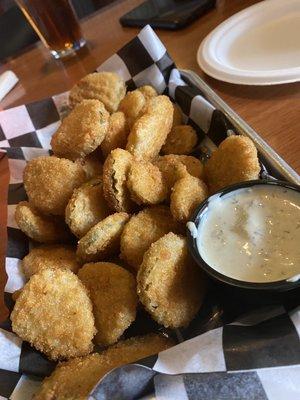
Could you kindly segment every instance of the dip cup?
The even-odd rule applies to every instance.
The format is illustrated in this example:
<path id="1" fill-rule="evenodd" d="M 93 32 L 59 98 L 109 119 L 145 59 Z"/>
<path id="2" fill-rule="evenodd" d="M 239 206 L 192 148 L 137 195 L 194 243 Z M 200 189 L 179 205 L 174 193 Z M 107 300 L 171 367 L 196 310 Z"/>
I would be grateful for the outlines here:
<path id="1" fill-rule="evenodd" d="M 283 280 L 272 282 L 249 282 L 232 278 L 217 271 L 204 261 L 198 249 L 197 243 L 197 239 L 193 237 L 189 229 L 187 229 L 187 238 L 189 250 L 197 264 L 211 277 L 215 280 L 224 284 L 229 285 L 233 288 L 246 289 L 254 291 L 275 292 L 282 292 L 294 289 L 300 286 L 300 275 L 298 280 L 292 281 Z M 219 194 L 221 197 L 231 192 L 245 188 L 249 188 L 258 185 L 274 185 L 299 192 L 300 194 L 300 186 L 288 182 L 276 180 L 253 180 L 231 185 L 215 193 L 213 196 Z M 208 204 L 212 196 L 210 196 L 198 206 L 190 220 L 192 222 L 198 227 L 202 217 L 203 217 L 207 210 Z"/>

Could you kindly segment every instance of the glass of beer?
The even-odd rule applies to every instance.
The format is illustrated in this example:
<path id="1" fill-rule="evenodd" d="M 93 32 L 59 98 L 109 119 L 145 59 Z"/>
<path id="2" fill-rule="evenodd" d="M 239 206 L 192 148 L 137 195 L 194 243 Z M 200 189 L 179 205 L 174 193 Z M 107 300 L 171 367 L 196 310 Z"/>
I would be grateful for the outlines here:
<path id="1" fill-rule="evenodd" d="M 57 59 L 70 55 L 80 48 L 86 43 L 82 35 L 80 27 L 74 10 L 70 0 L 16 0 L 23 13 L 44 44 L 50 51 L 53 56 Z"/>

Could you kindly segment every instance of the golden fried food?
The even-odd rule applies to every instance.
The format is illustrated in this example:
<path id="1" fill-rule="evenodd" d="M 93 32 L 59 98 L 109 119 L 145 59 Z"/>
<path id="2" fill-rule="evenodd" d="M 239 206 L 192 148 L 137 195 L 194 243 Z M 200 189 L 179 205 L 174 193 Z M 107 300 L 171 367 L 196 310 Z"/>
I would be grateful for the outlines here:
<path id="1" fill-rule="evenodd" d="M 24 170 L 24 186 L 30 203 L 44 214 L 64 215 L 65 209 L 74 189 L 80 186 L 86 179 L 86 175 L 81 165 L 75 163 L 69 160 L 52 156 L 43 156 L 30 160 L 27 164 Z"/>
<path id="2" fill-rule="evenodd" d="M 201 179 L 203 176 L 203 165 L 200 160 L 192 156 L 180 155 L 172 155 L 160 156 L 154 163 L 160 170 L 163 176 L 163 178 L 168 189 L 168 197 L 169 197 L 171 190 L 178 178 L 182 177 L 182 173 L 185 171 L 179 166 L 185 166 L 188 173 L 191 175 Z"/>
<path id="3" fill-rule="evenodd" d="M 81 238 L 78 243 L 77 254 L 78 259 L 83 262 L 98 261 L 103 259 L 108 256 L 113 256 L 118 251 L 120 244 L 120 237 L 125 225 L 129 218 L 127 213 L 120 212 L 110 215 L 98 223 L 87 232 L 86 235 Z"/>
<path id="4" fill-rule="evenodd" d="M 129 128 L 131 129 L 136 120 L 143 115 L 144 112 L 149 99 L 153 97 L 157 96 L 157 91 L 152 87 L 148 85 L 139 88 L 133 91 L 127 93 L 123 100 L 121 101 L 119 106 L 119 110 L 123 112 L 126 117 L 127 123 Z"/>
<path id="5" fill-rule="evenodd" d="M 178 179 L 173 187 L 170 199 L 170 209 L 173 216 L 176 220 L 182 223 L 186 223 L 191 217 L 196 208 L 204 199 L 208 197 L 208 189 L 205 183 L 201 180 L 186 173 L 185 177 Z"/>
<path id="6" fill-rule="evenodd" d="M 152 206 L 154 207 L 146 208 L 135 215 L 134 214 L 126 225 L 121 236 L 121 257 L 136 271 L 138 270 L 143 259 L 144 253 L 147 251 L 151 244 L 170 231 L 179 232 L 183 229 L 173 218 L 168 207 L 164 206 Z"/>
<path id="7" fill-rule="evenodd" d="M 97 332 L 95 338 L 95 342 L 99 345 L 106 346 L 116 343 L 123 333 L 131 324 L 135 320 L 137 304 L 136 283 L 134 276 L 125 269 L 118 265 L 107 262 L 87 263 L 79 270 L 78 277 L 88 289 L 93 306 L 93 310 Z"/>
<path id="8" fill-rule="evenodd" d="M 101 149 L 104 157 L 107 157 L 112 150 L 118 148 L 123 148 L 126 146 L 128 134 L 129 134 L 129 130 L 124 112 L 119 111 L 114 113 L 110 116 L 109 123 L 109 127 L 105 137 L 101 145 Z"/>
<path id="9" fill-rule="evenodd" d="M 178 125 L 173 127 L 171 131 L 168 135 L 166 141 L 161 150 L 163 154 L 172 154 L 187 155 L 191 153 L 195 147 L 197 143 L 198 139 L 197 135 L 195 131 L 191 126 L 187 125 Z"/>
<path id="10" fill-rule="evenodd" d="M 21 201 L 17 206 L 15 212 L 15 219 L 17 224 L 21 230 L 23 232 L 29 237 L 34 240 L 41 243 L 53 243 L 70 239 L 70 234 L 67 229 L 66 225 L 59 218 L 46 216 L 42 214 L 37 210 L 27 201 Z"/>
<path id="11" fill-rule="evenodd" d="M 91 179 L 95 177 L 102 176 L 103 170 L 103 166 L 100 160 L 100 158 L 96 150 L 85 157 L 83 158 L 76 159 L 75 163 L 81 165 L 86 175 L 87 179 Z"/>
<path id="12" fill-rule="evenodd" d="M 72 108 L 85 99 L 96 99 L 102 102 L 110 113 L 112 113 L 116 111 L 122 98 L 125 96 L 126 88 L 124 80 L 118 75 L 112 72 L 97 72 L 89 74 L 80 80 L 71 90 L 69 96 L 69 102 Z"/>
<path id="13" fill-rule="evenodd" d="M 168 97 L 163 95 L 162 95 L 151 98 L 147 103 L 144 114 L 135 122 L 129 134 L 126 149 L 138 159 L 140 160 L 149 161 L 153 160 L 158 154 L 168 135 L 171 129 L 173 120 L 173 107 L 172 103 Z"/>
<path id="14" fill-rule="evenodd" d="M 131 164 L 127 180 L 127 186 L 130 192 L 132 200 L 135 201 L 138 205 L 145 204 L 152 205 L 161 203 L 166 199 L 167 193 L 167 188 L 165 184 L 161 173 L 158 167 L 149 162 L 136 161 Z"/>
<path id="15" fill-rule="evenodd" d="M 96 332 L 94 324 L 94 319 L 92 311 L 92 304 L 86 289 L 77 276 L 67 269 L 43 269 L 32 276 L 21 292 L 17 299 L 13 310 L 11 314 L 12 330 L 24 340 L 27 341 L 38 350 L 46 354 L 49 358 L 54 360 L 61 359 L 66 359 L 85 355 L 90 353 L 93 347 L 92 340 Z"/>
<path id="16" fill-rule="evenodd" d="M 210 158 L 205 165 L 205 174 L 209 187 L 210 193 L 213 193 L 223 188 L 232 184 L 259 178 L 260 168 L 259 162 L 257 154 L 257 150 L 253 142 L 247 137 L 236 135 L 227 137 L 212 154 Z"/>
<path id="17" fill-rule="evenodd" d="M 126 183 L 127 178 L 133 158 L 131 154 L 125 150 L 121 149 L 114 149 L 106 159 L 103 168 L 103 186 L 104 196 L 107 202 L 112 209 L 119 212 L 130 212 L 136 207 L 131 199 Z"/>
<path id="18" fill-rule="evenodd" d="M 183 115 L 181 110 L 178 105 L 173 103 L 173 108 L 174 112 L 173 117 L 173 123 L 172 127 L 179 126 L 177 125 L 182 125 L 183 121 Z"/>
<path id="19" fill-rule="evenodd" d="M 93 179 L 74 190 L 73 194 L 69 201 L 65 211 L 65 220 L 73 234 L 80 238 L 86 234 L 91 228 L 110 214 L 109 208 L 104 198 L 103 189 L 102 178 L 98 177 Z"/>
<path id="20" fill-rule="evenodd" d="M 141 116 L 145 108 L 147 100 L 143 94 L 140 90 L 137 89 L 135 90 L 127 93 L 123 100 L 120 103 L 119 107 L 119 111 L 123 112 L 126 118 L 128 126 L 131 129 L 136 120 Z"/>
<path id="21" fill-rule="evenodd" d="M 139 90 L 144 96 L 146 100 L 148 100 L 153 97 L 156 97 L 158 94 L 155 88 L 150 85 L 145 85 L 140 87 L 136 90 Z"/>
<path id="22" fill-rule="evenodd" d="M 89 394 L 100 379 L 109 371 L 119 366 L 134 362 L 167 349 L 175 344 L 172 340 L 161 335 L 155 334 L 144 335 L 146 336 L 135 337 L 122 341 L 102 352 L 100 354 L 96 353 L 83 357 L 78 358 L 59 364 L 51 375 L 43 381 L 42 385 L 38 393 L 34 395 L 34 400 L 87 400 Z"/>
<path id="23" fill-rule="evenodd" d="M 43 269 L 51 268 L 54 269 L 69 269 L 76 274 L 80 266 L 76 259 L 76 254 L 74 248 L 70 246 L 66 245 L 41 245 L 43 246 L 36 247 L 30 250 L 29 254 L 24 257 L 22 261 L 22 267 L 25 277 L 28 279 L 33 275 Z"/>
<path id="24" fill-rule="evenodd" d="M 84 100 L 78 104 L 62 122 L 56 133 L 52 137 L 51 142 L 52 150 L 56 156 L 63 157 L 74 161 L 75 160 L 84 157 L 94 151 L 102 142 L 108 130 L 109 122 L 109 114 L 102 103 L 97 100 Z"/>
<path id="25" fill-rule="evenodd" d="M 185 238 L 170 232 L 152 244 L 148 251 L 145 254 L 137 276 L 137 289 L 140 300 L 146 309 L 156 321 L 166 327 L 175 328 L 186 326 L 195 316 L 201 306 L 205 291 L 205 281 L 200 269 L 193 261 L 189 255 Z"/>

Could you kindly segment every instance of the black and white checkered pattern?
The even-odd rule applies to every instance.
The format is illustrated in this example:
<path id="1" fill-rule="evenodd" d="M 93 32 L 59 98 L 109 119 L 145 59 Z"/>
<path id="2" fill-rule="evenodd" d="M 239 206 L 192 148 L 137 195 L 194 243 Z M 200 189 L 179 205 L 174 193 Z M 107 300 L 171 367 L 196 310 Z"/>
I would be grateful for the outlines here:
<path id="1" fill-rule="evenodd" d="M 213 286 L 201 311 L 189 328 L 174 332 L 180 344 L 164 352 L 141 361 L 140 365 L 130 365 L 116 370 L 109 374 L 91 395 L 91 399 L 110 399 L 114 388 L 114 398 L 129 399 L 144 396 L 143 387 L 152 388 L 152 395 L 143 399 L 193 399 L 259 399 L 280 400 L 284 398 L 295 400 L 300 398 L 300 351 L 299 346 L 300 324 L 299 297 L 281 307 L 252 311 L 242 319 L 237 317 L 242 313 L 237 304 L 220 302 Z M 27 160 L 49 153 L 51 137 L 68 111 L 68 92 L 50 98 L 0 112 L 0 145 L 8 158 L 10 178 L 7 200 L 8 208 L 8 244 L 5 268 L 8 277 L 5 289 L 6 304 L 11 309 L 13 303 L 10 294 L 24 285 L 25 279 L 20 266 L 20 261 L 28 252 L 30 244 L 27 238 L 18 228 L 14 219 L 14 210 L 19 201 L 27 199 L 21 177 Z M 194 126 L 199 136 L 199 143 L 196 155 L 205 160 L 216 146 L 228 135 L 236 133 L 224 114 L 213 107 L 196 87 L 182 80 L 165 48 L 151 28 L 147 26 L 131 41 L 99 67 L 98 71 L 115 71 L 125 79 L 129 90 L 144 84 L 151 84 L 161 93 L 168 93 L 182 109 L 186 122 Z M 51 373 L 56 365 L 17 337 L 11 330 L 10 322 L 6 321 L 0 325 L 0 399 L 29 400 L 39 386 L 40 380 Z M 129 329 L 128 335 L 141 332 L 134 326 Z M 211 317 L 220 314 L 220 319 Z M 275 176 L 277 171 L 269 171 Z"/>

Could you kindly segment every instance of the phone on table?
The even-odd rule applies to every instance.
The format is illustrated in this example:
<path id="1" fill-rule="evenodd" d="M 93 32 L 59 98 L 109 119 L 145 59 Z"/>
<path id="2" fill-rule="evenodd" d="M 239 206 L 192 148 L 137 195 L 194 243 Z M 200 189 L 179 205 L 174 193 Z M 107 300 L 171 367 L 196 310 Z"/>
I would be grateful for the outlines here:
<path id="1" fill-rule="evenodd" d="M 142 27 L 149 24 L 154 28 L 158 28 L 176 30 L 186 26 L 211 9 L 215 7 L 216 0 L 148 0 L 143 3 L 120 18 L 120 22 L 123 26 L 138 27 Z"/>

